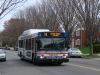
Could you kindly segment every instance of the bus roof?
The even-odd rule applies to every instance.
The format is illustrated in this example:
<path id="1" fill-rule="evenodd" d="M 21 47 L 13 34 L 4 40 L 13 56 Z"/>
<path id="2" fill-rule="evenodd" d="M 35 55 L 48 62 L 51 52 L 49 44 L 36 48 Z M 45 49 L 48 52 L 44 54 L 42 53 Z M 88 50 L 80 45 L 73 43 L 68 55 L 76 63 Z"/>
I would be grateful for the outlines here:
<path id="1" fill-rule="evenodd" d="M 35 38 L 37 35 L 37 33 L 42 32 L 50 32 L 50 30 L 48 29 L 30 29 L 25 31 L 22 33 L 23 34 L 19 36 L 19 39 L 29 36 L 32 36 L 32 34 Z"/>

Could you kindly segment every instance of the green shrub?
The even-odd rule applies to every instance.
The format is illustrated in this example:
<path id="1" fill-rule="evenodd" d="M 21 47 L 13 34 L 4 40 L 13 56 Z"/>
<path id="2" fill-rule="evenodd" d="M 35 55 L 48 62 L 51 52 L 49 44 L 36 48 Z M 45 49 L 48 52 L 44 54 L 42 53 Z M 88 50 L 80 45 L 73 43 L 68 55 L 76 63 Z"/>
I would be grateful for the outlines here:
<path id="1" fill-rule="evenodd" d="M 89 54 L 90 53 L 90 49 L 87 47 L 83 47 L 85 48 L 80 48 L 80 50 L 81 50 L 83 54 Z"/>

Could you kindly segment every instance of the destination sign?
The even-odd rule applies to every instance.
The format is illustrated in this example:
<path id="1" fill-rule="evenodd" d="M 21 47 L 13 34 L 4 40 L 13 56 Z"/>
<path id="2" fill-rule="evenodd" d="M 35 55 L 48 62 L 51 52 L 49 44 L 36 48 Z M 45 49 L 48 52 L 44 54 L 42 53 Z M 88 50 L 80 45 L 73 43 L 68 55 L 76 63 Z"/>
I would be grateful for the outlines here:
<path id="1" fill-rule="evenodd" d="M 44 32 L 40 33 L 41 37 L 66 37 L 66 33 L 60 32 Z"/>

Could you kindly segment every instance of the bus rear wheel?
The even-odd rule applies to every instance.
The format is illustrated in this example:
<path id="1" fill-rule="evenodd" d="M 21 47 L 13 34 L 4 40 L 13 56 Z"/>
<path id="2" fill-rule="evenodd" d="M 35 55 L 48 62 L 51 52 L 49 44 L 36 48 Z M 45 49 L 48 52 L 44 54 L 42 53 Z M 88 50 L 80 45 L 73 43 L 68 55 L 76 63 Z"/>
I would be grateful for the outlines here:
<path id="1" fill-rule="evenodd" d="M 24 60 L 24 57 L 20 51 L 20 59 L 23 60 Z"/>

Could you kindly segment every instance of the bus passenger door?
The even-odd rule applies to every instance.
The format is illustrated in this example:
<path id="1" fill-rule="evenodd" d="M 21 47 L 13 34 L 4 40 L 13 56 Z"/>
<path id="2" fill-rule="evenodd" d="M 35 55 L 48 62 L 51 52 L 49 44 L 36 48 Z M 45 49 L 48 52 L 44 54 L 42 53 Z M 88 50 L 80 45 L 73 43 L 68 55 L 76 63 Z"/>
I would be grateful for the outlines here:
<path id="1" fill-rule="evenodd" d="M 33 63 L 36 56 L 37 45 L 36 42 L 36 38 L 32 38 L 32 59 Z"/>
<path id="2" fill-rule="evenodd" d="M 31 47 L 32 43 L 31 45 L 31 39 L 26 39 L 25 44 L 25 48 L 24 55 L 25 53 L 25 58 L 29 60 L 32 60 L 32 51 Z"/>

